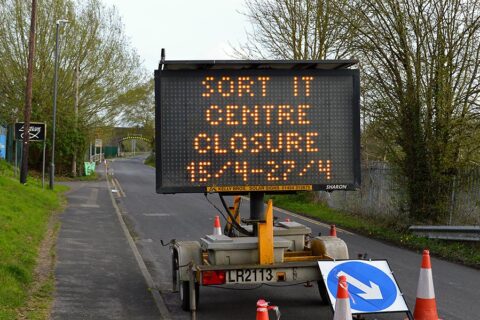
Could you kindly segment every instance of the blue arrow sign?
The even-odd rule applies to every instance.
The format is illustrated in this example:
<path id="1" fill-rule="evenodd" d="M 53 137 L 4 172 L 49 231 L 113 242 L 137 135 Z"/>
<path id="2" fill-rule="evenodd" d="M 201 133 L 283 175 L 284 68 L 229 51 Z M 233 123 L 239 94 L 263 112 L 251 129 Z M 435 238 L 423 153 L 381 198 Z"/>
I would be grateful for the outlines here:
<path id="1" fill-rule="evenodd" d="M 333 297 L 336 297 L 337 293 L 338 277 L 342 275 L 347 276 L 348 289 L 350 296 L 350 302 L 351 308 L 361 312 L 380 312 L 390 307 L 396 301 L 399 294 L 396 283 L 382 270 L 365 262 L 357 261 L 348 261 L 339 264 L 332 268 L 328 274 L 326 281 L 328 290 Z"/>

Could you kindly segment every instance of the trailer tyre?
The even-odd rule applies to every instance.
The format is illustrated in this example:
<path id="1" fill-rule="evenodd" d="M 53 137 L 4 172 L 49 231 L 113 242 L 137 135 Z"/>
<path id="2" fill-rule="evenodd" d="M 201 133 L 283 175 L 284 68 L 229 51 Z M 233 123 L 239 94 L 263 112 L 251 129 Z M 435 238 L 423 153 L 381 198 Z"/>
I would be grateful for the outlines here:
<path id="1" fill-rule="evenodd" d="M 190 311 L 190 301 L 189 288 L 190 282 L 188 281 L 180 281 L 180 292 L 181 306 L 184 311 Z M 198 308 L 199 298 L 199 284 L 195 282 L 195 299 L 197 308 Z"/>
<path id="2" fill-rule="evenodd" d="M 321 303 L 322 305 L 326 305 L 330 304 L 330 301 L 326 286 L 325 285 L 324 281 L 320 280 L 318 281 L 317 282 L 318 288 L 321 299 Z"/>

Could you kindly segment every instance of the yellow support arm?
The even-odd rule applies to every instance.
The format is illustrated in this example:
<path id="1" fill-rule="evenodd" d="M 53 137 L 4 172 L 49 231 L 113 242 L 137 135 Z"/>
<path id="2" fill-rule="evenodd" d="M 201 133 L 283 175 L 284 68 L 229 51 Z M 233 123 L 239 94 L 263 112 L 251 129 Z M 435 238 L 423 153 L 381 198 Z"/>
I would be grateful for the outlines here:
<path id="1" fill-rule="evenodd" d="M 241 197 L 240 196 L 236 196 L 234 199 L 234 206 L 229 208 L 230 211 L 234 217 L 237 223 L 240 224 L 241 222 L 241 217 L 239 211 L 240 204 L 241 200 Z M 226 233 L 230 233 L 230 232 L 232 228 L 232 220 L 228 214 L 227 218 L 228 224 L 227 222 L 226 229 Z"/>
<path id="2" fill-rule="evenodd" d="M 270 198 L 267 205 L 267 209 L 265 215 L 265 222 L 258 224 L 258 240 L 259 262 L 261 264 L 274 264 L 274 248 L 273 225 L 273 203 Z"/>

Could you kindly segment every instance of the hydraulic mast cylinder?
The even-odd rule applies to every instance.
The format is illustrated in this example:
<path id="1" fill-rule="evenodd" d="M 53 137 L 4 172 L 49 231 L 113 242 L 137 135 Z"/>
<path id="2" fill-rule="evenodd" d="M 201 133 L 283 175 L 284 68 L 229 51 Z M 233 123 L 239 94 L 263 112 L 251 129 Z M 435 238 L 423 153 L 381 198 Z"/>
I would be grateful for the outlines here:
<path id="1" fill-rule="evenodd" d="M 252 220 L 256 220 L 261 221 L 265 220 L 264 199 L 264 192 L 251 192 L 250 195 L 250 219 Z M 258 228 L 257 224 L 254 224 L 253 227 L 254 236 L 258 236 Z"/>

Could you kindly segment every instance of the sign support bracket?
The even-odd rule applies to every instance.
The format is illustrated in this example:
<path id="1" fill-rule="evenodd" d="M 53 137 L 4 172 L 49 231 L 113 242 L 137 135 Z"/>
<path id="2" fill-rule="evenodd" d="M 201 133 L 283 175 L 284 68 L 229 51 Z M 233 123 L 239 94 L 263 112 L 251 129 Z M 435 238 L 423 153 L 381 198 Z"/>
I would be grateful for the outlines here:
<path id="1" fill-rule="evenodd" d="M 408 319 L 409 320 L 414 320 L 413 316 L 410 310 L 406 312 Z"/>

